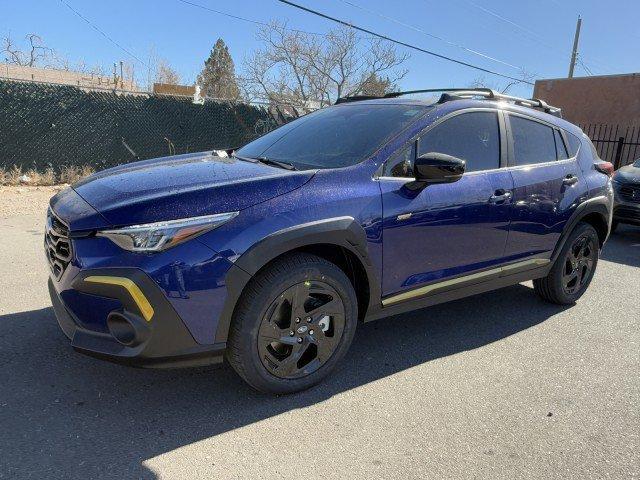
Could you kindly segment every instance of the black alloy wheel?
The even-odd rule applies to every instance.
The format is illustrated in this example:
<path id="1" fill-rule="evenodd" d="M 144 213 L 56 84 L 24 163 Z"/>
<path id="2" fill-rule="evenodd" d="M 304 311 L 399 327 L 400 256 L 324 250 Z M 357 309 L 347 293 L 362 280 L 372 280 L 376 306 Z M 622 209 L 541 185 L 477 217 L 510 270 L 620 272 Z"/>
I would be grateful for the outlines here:
<path id="1" fill-rule="evenodd" d="M 266 314 L 261 323 L 258 333 L 258 348 L 261 361 L 268 371 L 279 378 L 292 379 L 303 377 L 316 371 L 332 357 L 343 334 L 345 322 L 345 308 L 342 300 L 334 288 L 322 281 L 305 281 L 291 286 L 276 298 L 267 309 Z"/>
<path id="2" fill-rule="evenodd" d="M 572 243 L 566 254 L 562 279 L 562 284 L 564 292 L 568 295 L 573 295 L 585 286 L 586 283 L 590 280 L 598 253 L 598 248 L 595 240 L 592 235 L 585 234 L 576 238 Z"/>
<path id="3" fill-rule="evenodd" d="M 351 280 L 340 267 L 324 258 L 309 253 L 297 252 L 283 256 L 262 269 L 246 286 L 236 308 L 230 327 L 226 358 L 235 371 L 250 385 L 260 391 L 275 394 L 283 394 L 297 392 L 314 386 L 334 370 L 346 354 L 354 337 L 358 321 L 358 299 Z"/>
<path id="4" fill-rule="evenodd" d="M 546 301 L 561 305 L 570 305 L 577 301 L 584 293 L 588 287 L 594 275 L 597 266 L 601 244 L 597 231 L 592 225 L 580 222 L 569 235 L 546 276 L 533 281 L 535 292 Z"/>

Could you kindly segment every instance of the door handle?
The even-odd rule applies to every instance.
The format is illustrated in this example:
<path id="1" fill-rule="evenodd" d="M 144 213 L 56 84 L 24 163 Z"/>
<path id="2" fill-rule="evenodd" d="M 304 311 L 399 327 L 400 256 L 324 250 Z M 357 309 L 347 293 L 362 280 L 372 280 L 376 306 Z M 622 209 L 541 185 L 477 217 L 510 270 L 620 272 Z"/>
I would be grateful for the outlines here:
<path id="1" fill-rule="evenodd" d="M 568 186 L 576 184 L 578 182 L 578 178 L 577 176 L 572 174 L 568 174 L 563 180 L 563 184 Z"/>
<path id="2" fill-rule="evenodd" d="M 500 203 L 504 202 L 508 200 L 512 197 L 512 192 L 501 189 L 498 189 L 500 190 L 496 190 L 494 194 L 490 197 L 489 201 L 492 203 Z"/>

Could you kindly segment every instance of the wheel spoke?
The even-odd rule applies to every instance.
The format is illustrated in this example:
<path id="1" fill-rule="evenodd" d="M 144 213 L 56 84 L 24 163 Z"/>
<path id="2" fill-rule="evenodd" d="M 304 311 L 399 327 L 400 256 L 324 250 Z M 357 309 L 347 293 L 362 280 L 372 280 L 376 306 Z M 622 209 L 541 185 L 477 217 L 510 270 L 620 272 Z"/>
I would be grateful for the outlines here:
<path id="1" fill-rule="evenodd" d="M 259 338 L 275 341 L 279 341 L 282 343 L 290 343 L 289 340 L 293 338 L 289 334 L 290 330 L 281 328 L 277 326 L 277 324 L 270 322 L 263 322 L 260 328 L 259 333 Z"/>
<path id="2" fill-rule="evenodd" d="M 335 336 L 331 337 L 326 337 L 322 332 L 318 335 L 322 335 L 318 340 L 317 344 L 318 352 L 318 357 L 324 362 L 330 357 L 334 350 L 337 344 L 337 340 L 340 338 Z"/>
<path id="3" fill-rule="evenodd" d="M 303 354 L 305 350 L 302 345 L 296 345 L 290 355 L 281 361 L 277 362 L 277 366 L 276 371 L 281 375 L 290 375 L 294 373 L 298 370 L 297 364 L 300 358 Z"/>
<path id="4" fill-rule="evenodd" d="M 573 290 L 574 286 L 570 286 L 571 283 L 572 285 L 573 280 L 577 278 L 577 273 L 578 272 L 574 271 L 569 274 L 564 276 L 564 284 L 566 289 L 569 290 Z"/>
<path id="5" fill-rule="evenodd" d="M 316 316 L 323 315 L 329 315 L 329 316 L 342 314 L 343 308 L 343 304 L 341 300 L 337 298 L 333 298 L 330 301 L 306 313 L 307 316 L 311 316 L 315 320 L 317 320 Z"/>
<path id="6" fill-rule="evenodd" d="M 303 318 L 304 314 L 304 302 L 307 296 L 306 291 L 303 290 L 304 286 L 301 284 L 297 284 L 289 290 L 289 297 L 291 305 L 292 318 Z"/>

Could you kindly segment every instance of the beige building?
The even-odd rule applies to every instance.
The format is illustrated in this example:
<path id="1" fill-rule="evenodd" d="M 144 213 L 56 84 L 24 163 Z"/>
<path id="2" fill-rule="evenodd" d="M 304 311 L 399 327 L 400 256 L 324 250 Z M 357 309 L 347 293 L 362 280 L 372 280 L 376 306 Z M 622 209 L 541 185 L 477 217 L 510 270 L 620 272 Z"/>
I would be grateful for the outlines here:
<path id="1" fill-rule="evenodd" d="M 4 63 L 0 63 L 0 79 L 5 79 L 69 85 L 90 89 L 114 89 L 130 91 L 139 91 L 137 85 L 131 80 L 125 80 L 117 79 L 117 83 L 113 76 L 104 76 L 87 73 L 73 71 L 22 66 Z"/>
<path id="2" fill-rule="evenodd" d="M 601 158 L 614 163 L 616 168 L 630 163 L 640 156 L 640 72 L 631 74 L 536 80 L 533 96 L 561 108 L 563 118 L 580 126 L 592 140 Z"/>
<path id="3" fill-rule="evenodd" d="M 536 80 L 534 90 L 533 98 L 539 98 L 555 106 L 561 107 L 564 118 L 576 124 L 602 124 L 633 125 L 640 124 L 640 73 L 629 74 Z"/>

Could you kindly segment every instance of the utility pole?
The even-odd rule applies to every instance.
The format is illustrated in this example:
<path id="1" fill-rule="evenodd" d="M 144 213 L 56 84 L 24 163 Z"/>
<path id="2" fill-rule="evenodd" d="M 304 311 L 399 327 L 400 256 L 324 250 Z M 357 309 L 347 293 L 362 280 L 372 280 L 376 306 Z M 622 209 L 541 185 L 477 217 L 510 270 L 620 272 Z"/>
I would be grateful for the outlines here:
<path id="1" fill-rule="evenodd" d="M 569 69 L 568 78 L 573 78 L 575 64 L 577 59 L 578 51 L 578 45 L 581 26 L 582 21 L 580 16 L 578 16 L 572 51 L 571 60 Z"/>

